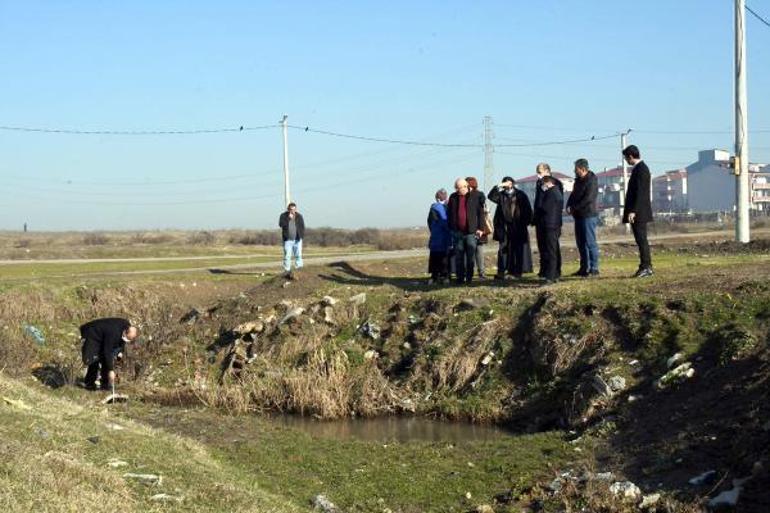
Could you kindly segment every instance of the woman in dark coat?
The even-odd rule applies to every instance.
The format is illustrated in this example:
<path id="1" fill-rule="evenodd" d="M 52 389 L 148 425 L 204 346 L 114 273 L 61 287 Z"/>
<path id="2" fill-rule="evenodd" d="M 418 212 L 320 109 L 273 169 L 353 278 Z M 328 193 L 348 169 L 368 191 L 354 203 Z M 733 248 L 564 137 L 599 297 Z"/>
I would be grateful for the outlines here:
<path id="1" fill-rule="evenodd" d="M 531 273 L 533 268 L 531 250 L 528 231 L 528 226 L 531 222 L 533 213 L 529 199 L 526 193 L 515 188 L 515 179 L 506 176 L 500 184 L 492 188 L 488 195 L 489 200 L 497 204 L 494 219 L 494 234 L 493 239 L 499 242 L 497 279 L 503 279 L 506 272 L 519 279 L 523 273 Z"/>
<path id="2" fill-rule="evenodd" d="M 449 253 L 451 242 L 451 234 L 449 229 L 446 205 L 448 195 L 446 189 L 440 189 L 435 196 L 436 201 L 431 206 L 429 213 L 427 222 L 430 233 L 429 248 L 430 252 L 429 257 L 429 267 L 428 271 L 431 275 L 429 282 L 431 284 L 439 282 L 449 283 Z"/>

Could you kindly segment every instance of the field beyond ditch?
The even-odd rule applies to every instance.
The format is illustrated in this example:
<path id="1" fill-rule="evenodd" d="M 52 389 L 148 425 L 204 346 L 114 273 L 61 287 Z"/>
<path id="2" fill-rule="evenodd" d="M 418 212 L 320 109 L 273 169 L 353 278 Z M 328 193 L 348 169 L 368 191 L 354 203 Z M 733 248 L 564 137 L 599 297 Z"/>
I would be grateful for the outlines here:
<path id="1" fill-rule="evenodd" d="M 169 275 L 7 280 L 0 301 L 1 421 L 4 453 L 29 454 L 0 462 L 0 504 L 10 511 L 86 509 L 101 501 L 121 501 L 128 511 L 308 511 L 313 497 L 323 494 L 344 511 L 466 511 L 487 505 L 494 511 L 545 510 L 633 511 L 639 503 L 615 496 L 597 475 L 612 471 L 615 481 L 632 480 L 645 496 L 660 493 L 658 511 L 693 511 L 729 486 L 733 478 L 753 476 L 744 486 L 739 511 L 765 511 L 768 504 L 768 409 L 770 289 L 770 244 L 764 239 L 743 247 L 710 235 L 702 240 L 661 240 L 653 246 L 656 276 L 646 281 L 627 278 L 636 269 L 635 248 L 627 242 L 603 245 L 602 278 L 595 280 L 571 278 L 544 288 L 532 277 L 517 282 L 478 282 L 467 288 L 426 286 L 423 259 L 342 261 L 308 268 L 292 283 L 269 271 L 237 273 L 180 272 Z M 510 438 L 447 443 L 349 440 L 321 437 L 262 419 L 265 413 L 298 414 L 323 419 L 403 415 L 506 426 Z M 133 399 L 117 407 L 99 406 L 100 397 L 72 386 L 80 369 L 76 328 L 83 320 L 106 315 L 124 315 L 141 324 L 144 339 L 123 365 L 119 387 Z M 122 476 L 127 472 L 164 474 L 164 482 L 146 487 Z M 688 479 L 714 469 L 718 480 L 705 489 L 688 485 Z M 660 380 L 685 363 L 693 375 Z M 577 269 L 565 240 L 565 275 Z M 50 490 L 45 503 L 33 491 L 42 485 Z M 36 340 L 25 326 L 38 327 L 45 340 Z M 126 462 L 129 469 L 108 466 L 111 457 Z M 110 422 L 128 426 L 128 432 L 110 430 Z"/>

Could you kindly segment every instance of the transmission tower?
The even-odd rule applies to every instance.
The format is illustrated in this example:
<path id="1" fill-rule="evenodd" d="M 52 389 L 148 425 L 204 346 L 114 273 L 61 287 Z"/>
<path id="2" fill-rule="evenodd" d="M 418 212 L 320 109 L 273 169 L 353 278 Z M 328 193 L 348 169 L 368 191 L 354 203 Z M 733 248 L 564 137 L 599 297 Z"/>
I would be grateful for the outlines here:
<path id="1" fill-rule="evenodd" d="M 484 173 L 483 190 L 487 191 L 493 185 L 494 169 L 494 159 L 493 161 L 494 147 L 492 141 L 494 134 L 492 126 L 493 122 L 491 116 L 484 116 Z"/>

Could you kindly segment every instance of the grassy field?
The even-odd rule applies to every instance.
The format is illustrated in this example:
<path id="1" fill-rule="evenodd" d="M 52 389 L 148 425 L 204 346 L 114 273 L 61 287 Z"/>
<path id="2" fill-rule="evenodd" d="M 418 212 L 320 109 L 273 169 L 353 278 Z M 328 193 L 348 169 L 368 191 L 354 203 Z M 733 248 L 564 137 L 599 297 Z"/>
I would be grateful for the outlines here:
<path id="1" fill-rule="evenodd" d="M 13 511 L 36 509 L 51 511 L 89 510 L 90 503 L 124 501 L 129 511 L 162 510 L 200 511 L 309 510 L 311 497 L 323 493 L 345 511 L 378 512 L 469 511 L 508 491 L 514 502 L 493 505 L 499 513 L 537 506 L 546 511 L 578 510 L 631 511 L 600 487 L 569 486 L 556 495 L 545 486 L 564 472 L 611 471 L 638 484 L 645 493 L 661 492 L 669 511 L 690 511 L 707 491 L 689 488 L 686 480 L 711 467 L 728 476 L 747 475 L 770 441 L 763 427 L 768 411 L 770 292 L 770 257 L 766 240 L 743 247 L 715 238 L 696 241 L 661 240 L 654 245 L 655 277 L 646 281 L 627 278 L 636 268 L 635 247 L 626 243 L 604 245 L 601 280 L 568 279 L 544 288 L 532 277 L 516 282 L 481 282 L 465 288 L 427 286 L 423 259 L 379 260 L 313 267 L 288 286 L 278 275 L 192 273 L 5 281 L 1 297 L 0 396 L 2 452 L 15 454 L 0 464 L 0 504 Z M 462 443 L 363 441 L 324 438 L 253 416 L 265 409 L 326 417 L 407 414 L 500 423 L 515 431 L 510 438 Z M 100 397 L 69 386 L 79 372 L 77 326 L 87 318 L 121 314 L 141 322 L 146 340 L 127 360 L 119 387 L 135 400 L 110 409 L 97 405 Z M 669 390 L 658 390 L 654 382 L 667 371 L 666 360 L 676 353 L 695 367 L 695 377 Z M 149 488 L 123 479 L 124 469 L 105 466 L 110 457 L 125 459 L 132 471 L 163 473 L 163 485 Z M 744 511 L 764 512 L 766 475 L 760 473 L 746 489 Z M 591 385 L 596 376 L 624 378 L 627 387 L 615 397 L 601 397 Z M 236 374 L 223 375 L 224 364 L 242 352 L 256 357 Z M 323 322 L 323 309 L 313 310 L 325 294 L 336 298 L 333 325 Z M 232 331 L 240 323 L 258 320 L 268 327 L 240 340 Z M 296 305 L 306 310 L 297 320 L 280 326 L 276 320 Z M 40 327 L 46 341 L 39 345 L 23 328 L 28 324 Z M 565 275 L 576 269 L 574 252 L 565 248 Z M 161 491 L 183 501 L 160 504 L 150 498 Z M 373 338 L 360 331 L 365 322 L 379 327 L 379 337 Z M 45 504 L 33 493 L 38 486 L 52 489 Z M 66 384 L 54 390 L 30 379 L 30 372 L 44 382 Z M 347 301 L 363 291 L 367 297 L 361 306 Z M 118 433 L 105 426 L 110 421 L 127 427 Z M 470 297 L 478 306 L 460 307 Z"/>

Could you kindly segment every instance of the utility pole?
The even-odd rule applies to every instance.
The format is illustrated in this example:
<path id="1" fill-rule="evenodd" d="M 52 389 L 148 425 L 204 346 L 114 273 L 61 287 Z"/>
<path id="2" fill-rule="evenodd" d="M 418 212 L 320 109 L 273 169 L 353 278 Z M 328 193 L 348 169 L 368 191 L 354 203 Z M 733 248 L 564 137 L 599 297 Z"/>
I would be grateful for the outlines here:
<path id="1" fill-rule="evenodd" d="M 494 164 L 493 160 L 494 148 L 492 141 L 494 135 L 492 127 L 493 122 L 491 116 L 488 115 L 484 117 L 484 173 L 483 190 L 486 191 L 492 186 L 494 174 Z"/>
<path id="2" fill-rule="evenodd" d="M 621 152 L 627 147 L 627 136 L 631 133 L 630 127 L 628 130 L 620 134 L 621 156 L 622 180 L 622 189 L 620 192 L 620 199 L 619 204 L 620 210 L 620 214 L 622 217 L 625 204 L 625 198 L 628 186 L 628 171 L 627 162 Z M 630 232 L 630 224 L 626 224 L 626 232 Z"/>
<path id="3" fill-rule="evenodd" d="M 291 202 L 290 189 L 288 154 L 288 116 L 284 114 L 281 123 L 282 124 L 283 140 L 283 159 L 284 181 L 284 197 L 285 195 L 284 208 Z"/>
<path id="4" fill-rule="evenodd" d="M 746 243 L 750 241 L 749 195 L 750 191 L 749 170 L 748 139 L 746 61 L 745 16 L 745 0 L 735 0 L 735 150 L 736 160 L 735 164 L 736 184 L 736 214 L 735 227 L 736 241 Z"/>

